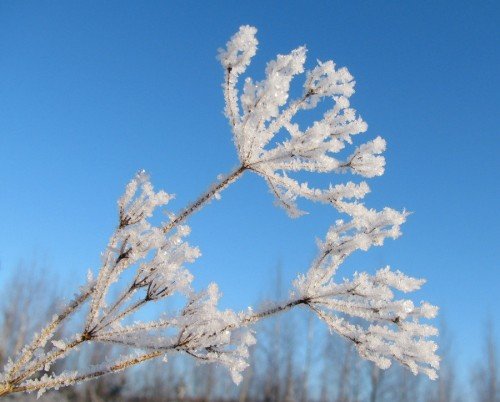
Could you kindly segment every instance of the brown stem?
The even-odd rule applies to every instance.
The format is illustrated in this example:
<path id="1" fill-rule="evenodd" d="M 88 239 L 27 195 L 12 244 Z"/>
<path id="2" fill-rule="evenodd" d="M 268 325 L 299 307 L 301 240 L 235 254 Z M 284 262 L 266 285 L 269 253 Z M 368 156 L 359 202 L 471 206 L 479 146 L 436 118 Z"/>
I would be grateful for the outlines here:
<path id="1" fill-rule="evenodd" d="M 109 367 L 89 373 L 80 375 L 70 380 L 71 384 L 92 379 L 103 375 L 120 371 L 145 361 L 160 357 L 170 350 L 174 350 L 180 347 L 181 343 L 160 348 L 132 359 L 123 362 L 119 362 Z M 11 383 L 5 384 L 0 384 L 0 397 L 8 394 L 22 392 L 30 392 L 45 388 L 51 388 L 61 386 L 68 385 L 68 379 L 57 379 L 49 380 L 42 383 L 15 386 Z M 300 298 L 289 302 L 285 304 L 276 306 L 262 312 L 253 314 L 242 321 L 242 325 L 250 325 L 261 319 L 286 311 L 300 304 L 308 304 L 310 299 L 304 298 Z M 104 339 L 95 339 L 99 341 L 108 341 Z M 228 327 L 223 330 L 233 329 Z M 82 338 L 82 342 L 88 340 Z M 197 354 L 195 357 L 200 358 Z"/>
<path id="2" fill-rule="evenodd" d="M 97 333 L 101 331 L 109 326 L 114 322 L 118 322 L 130 314 L 136 311 L 150 300 L 151 299 L 141 299 L 127 308 L 125 310 L 115 317 L 110 319 L 106 322 L 106 320 L 102 321 L 100 324 L 95 327 L 94 331 Z"/>
<path id="3" fill-rule="evenodd" d="M 159 357 L 165 353 L 162 351 L 156 351 L 138 356 L 129 360 L 117 363 L 107 368 L 84 374 L 74 377 L 69 380 L 66 378 L 63 379 L 59 378 L 38 383 L 16 386 L 8 389 L 7 393 L 2 394 L 0 389 L 0 396 L 10 393 L 26 392 L 30 392 L 45 388 L 51 388 L 59 386 L 70 385 L 78 382 L 85 381 L 108 374 L 123 370 L 147 360 Z M 70 380 L 71 384 L 67 384 Z"/>
<path id="4" fill-rule="evenodd" d="M 67 345 L 66 349 L 54 351 L 41 361 L 34 362 L 23 372 L 12 380 L 0 385 L 0 397 L 11 393 L 31 391 L 43 388 L 63 385 L 68 380 L 55 379 L 42 384 L 16 385 L 28 378 L 49 363 L 53 362 L 70 350 L 82 343 L 91 339 L 91 337 L 83 336 Z M 195 201 L 189 205 L 174 219 L 168 224 L 163 227 L 163 232 L 167 233 L 182 222 L 193 213 L 197 211 L 209 201 L 219 192 L 223 190 L 240 177 L 248 167 L 242 164 L 222 180 L 210 188 Z M 43 339 L 42 335 L 49 333 L 78 308 L 93 293 L 95 285 L 76 299 L 58 316 L 43 330 L 40 336 L 34 339 L 32 343 L 11 371 L 11 375 L 19 371 L 23 365 L 29 361 L 33 352 L 40 347 Z M 165 351 L 164 350 L 151 352 L 125 362 L 118 363 L 104 370 L 97 371 L 79 376 L 74 378 L 74 382 L 77 382 L 94 378 L 109 373 L 121 370 L 139 363 L 162 355 Z M 116 319 L 120 319 L 134 311 L 145 302 L 141 301 L 119 315 Z M 115 262 L 116 266 L 121 260 Z M 101 329 L 107 326 L 106 324 Z"/>
<path id="5" fill-rule="evenodd" d="M 249 325 L 254 323 L 259 320 L 288 310 L 296 306 L 303 304 L 308 304 L 310 299 L 302 298 L 300 299 L 293 300 L 285 304 L 275 306 L 271 308 L 258 313 L 253 314 L 249 316 L 242 320 L 242 325 Z"/>
<path id="6" fill-rule="evenodd" d="M 32 342 L 9 372 L 9 375 L 12 375 L 19 371 L 23 365 L 27 363 L 31 358 L 35 350 L 43 346 L 48 337 L 61 323 L 84 303 L 92 293 L 94 289 L 94 286 L 89 286 L 88 288 L 72 301 L 69 304 L 63 311 L 52 320 L 50 324 L 46 326 Z"/>
<path id="7" fill-rule="evenodd" d="M 181 223 L 189 216 L 193 213 L 198 211 L 203 205 L 213 198 L 216 194 L 224 189 L 241 176 L 248 167 L 244 165 L 241 165 L 233 171 L 221 181 L 211 187 L 204 193 L 195 201 L 189 205 L 183 210 L 169 223 L 163 227 L 163 232 L 167 233 L 175 227 Z"/>
<path id="8" fill-rule="evenodd" d="M 128 298 L 132 297 L 137 288 L 136 288 L 133 283 L 132 286 L 128 287 L 127 290 L 122 293 L 122 294 L 106 313 L 106 315 L 103 315 L 99 321 L 93 329 L 95 331 L 107 318 L 111 317 L 115 310 L 120 307 L 123 302 Z"/>
<path id="9" fill-rule="evenodd" d="M 63 349 L 58 349 L 47 355 L 46 358 L 41 361 L 32 363 L 31 367 L 29 367 L 17 377 L 8 383 L 17 384 L 28 378 L 35 373 L 45 367 L 45 365 L 51 363 L 56 360 L 61 356 L 73 349 L 82 343 L 88 340 L 84 335 L 75 340 L 69 344 Z"/>

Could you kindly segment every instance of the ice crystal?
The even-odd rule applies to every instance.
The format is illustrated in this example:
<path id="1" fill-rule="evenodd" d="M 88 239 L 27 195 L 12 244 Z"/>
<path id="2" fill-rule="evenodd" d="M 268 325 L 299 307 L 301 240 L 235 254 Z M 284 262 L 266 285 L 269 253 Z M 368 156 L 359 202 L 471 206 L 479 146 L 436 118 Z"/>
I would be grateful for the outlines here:
<path id="1" fill-rule="evenodd" d="M 219 59 L 225 71 L 224 85 L 225 111 L 231 126 L 240 166 L 227 175 L 220 175 L 207 191 L 177 214 L 167 212 L 169 221 L 157 227 L 151 222 L 155 210 L 165 206 L 174 197 L 162 191 L 155 192 L 147 174 L 142 170 L 130 181 L 118 203 L 118 225 L 101 257 L 101 266 L 96 277 L 89 271 L 87 282 L 61 312 L 53 316 L 51 320 L 14 359 L 9 359 L 0 378 L 0 395 L 23 391 L 40 393 L 122 370 L 150 359 L 161 358 L 166 361 L 169 352 L 185 353 L 201 362 L 219 364 L 227 368 L 234 382 L 239 383 L 247 363 L 249 348 L 255 341 L 251 325 L 264 318 L 303 304 L 325 322 L 331 331 L 351 341 L 361 356 L 386 369 L 394 360 L 416 373 L 423 373 L 433 379 L 439 364 L 435 343 L 430 338 L 437 334 L 436 329 L 421 320 L 433 318 L 438 309 L 425 301 L 418 306 L 409 299 L 398 299 L 397 292 L 409 293 L 419 289 L 425 281 L 409 277 L 386 266 L 372 274 L 365 272 L 356 273 L 352 279 L 336 280 L 337 269 L 355 251 L 383 245 L 386 239 L 399 237 L 408 212 L 385 208 L 379 211 L 366 207 L 361 201 L 370 191 L 367 183 L 349 181 L 318 189 L 293 177 L 296 172 L 351 174 L 369 178 L 383 174 L 385 142 L 381 137 L 353 146 L 353 137 L 367 130 L 367 125 L 349 104 L 356 83 L 346 67 L 339 68 L 333 61 L 320 62 L 310 70 L 306 70 L 306 48 L 302 46 L 269 62 L 262 81 L 246 78 L 239 96 L 238 80 L 250 63 L 257 50 L 256 28 L 243 25 L 219 52 Z M 246 171 L 254 172 L 265 179 L 278 204 L 293 218 L 303 213 L 296 204 L 299 197 L 333 206 L 340 215 L 319 244 L 319 252 L 306 273 L 298 276 L 289 300 L 272 304 L 259 312 L 249 308 L 245 313 L 219 309 L 218 304 L 221 295 L 216 283 L 199 292 L 192 288 L 193 275 L 186 266 L 200 257 L 201 252 L 186 241 L 191 229 L 184 222 L 238 179 Z M 54 363 L 87 341 L 112 343 L 133 347 L 137 352 L 106 361 L 81 372 L 42 373 L 51 369 Z M 178 312 L 144 322 L 128 320 L 147 304 L 175 295 L 184 296 L 185 304 Z M 90 304 L 87 315 L 79 332 L 68 338 L 54 339 L 63 322 L 86 303 Z M 322 101 L 329 101 L 330 108 L 307 128 L 301 128 L 295 120 L 297 112 L 314 108 Z M 293 78 L 304 76 L 301 95 L 295 100 L 289 99 Z M 114 283 L 121 289 L 117 294 L 109 291 Z M 339 155 L 342 150 L 349 156 L 343 159 Z M 287 132 L 284 139 L 277 134 Z"/>

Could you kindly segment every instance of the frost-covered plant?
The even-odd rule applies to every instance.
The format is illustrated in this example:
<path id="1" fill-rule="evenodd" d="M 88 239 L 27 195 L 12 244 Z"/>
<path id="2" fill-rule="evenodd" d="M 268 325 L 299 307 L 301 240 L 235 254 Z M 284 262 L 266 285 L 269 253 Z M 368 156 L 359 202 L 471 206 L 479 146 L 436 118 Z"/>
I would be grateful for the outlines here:
<path id="1" fill-rule="evenodd" d="M 367 130 L 367 125 L 350 106 L 349 98 L 354 92 L 354 80 L 346 68 L 339 68 L 331 61 L 321 63 L 305 73 L 306 49 L 302 46 L 268 63 L 264 79 L 258 82 L 246 77 L 240 96 L 237 83 L 257 50 L 256 28 L 243 25 L 218 54 L 225 71 L 224 90 L 226 113 L 231 126 L 240 163 L 238 167 L 215 183 L 194 202 L 159 227 L 149 222 L 155 209 L 166 205 L 172 196 L 161 191 L 155 192 L 146 174 L 142 171 L 128 184 L 125 193 L 118 201 L 119 217 L 118 225 L 102 256 L 102 265 L 95 280 L 91 274 L 79 294 L 7 364 L 0 378 L 0 395 L 26 391 L 43 392 L 121 370 L 153 358 L 164 358 L 171 352 L 186 353 L 201 362 L 218 363 L 227 367 L 237 384 L 247 364 L 248 347 L 255 342 L 251 327 L 259 320 L 301 305 L 318 315 L 331 330 L 352 342 L 361 356 L 386 369 L 394 360 L 409 368 L 414 374 L 423 373 L 434 379 L 439 365 L 435 344 L 429 337 L 436 335 L 436 329 L 419 320 L 436 316 L 437 308 L 426 303 L 416 306 L 409 300 L 395 298 L 394 291 L 410 292 L 418 289 L 424 282 L 385 267 L 373 274 L 358 273 L 350 280 L 335 281 L 334 277 L 339 266 L 354 251 L 382 245 L 386 238 L 397 238 L 408 213 L 386 208 L 380 211 L 366 208 L 360 201 L 370 190 L 366 182 L 338 184 L 321 190 L 291 177 L 295 172 L 348 173 L 369 178 L 383 174 L 385 141 L 379 137 L 348 150 L 346 159 L 336 156 L 347 147 L 352 147 L 352 137 Z M 301 215 L 296 202 L 299 197 L 332 205 L 346 220 L 338 220 L 330 228 L 324 241 L 319 244 L 319 253 L 307 272 L 295 279 L 289 300 L 279 302 L 261 311 L 236 312 L 229 310 L 221 311 L 217 306 L 220 294 L 216 283 L 197 293 L 191 286 L 193 276 L 185 266 L 201 256 L 199 250 L 185 242 L 190 230 L 185 220 L 247 171 L 256 173 L 265 179 L 278 204 L 292 217 Z M 135 352 L 82 371 L 51 373 L 52 365 L 87 342 L 102 342 L 129 346 Z M 185 306 L 177 312 L 151 321 L 130 323 L 127 319 L 147 304 L 179 294 L 184 296 Z M 78 333 L 67 339 L 55 339 L 57 328 L 85 304 L 89 304 L 86 319 Z M 329 99 L 333 105 L 321 118 L 303 131 L 294 119 L 299 111 L 315 108 L 319 103 Z M 302 94 L 297 99 L 289 101 L 291 79 L 305 72 Z M 122 290 L 111 298 L 110 287 L 116 283 Z M 284 140 L 276 139 L 279 132 L 288 134 Z"/>

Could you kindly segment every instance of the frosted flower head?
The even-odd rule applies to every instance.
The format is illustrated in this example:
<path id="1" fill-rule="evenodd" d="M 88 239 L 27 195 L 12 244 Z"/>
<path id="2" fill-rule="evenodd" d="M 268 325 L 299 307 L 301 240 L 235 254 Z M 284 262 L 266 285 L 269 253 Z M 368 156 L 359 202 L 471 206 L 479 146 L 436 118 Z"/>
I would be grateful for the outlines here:
<path id="1" fill-rule="evenodd" d="M 335 204 L 340 194 L 330 189 L 310 188 L 307 183 L 291 178 L 290 173 L 304 171 L 314 173 L 337 173 L 348 172 L 366 177 L 381 176 L 385 162 L 381 155 L 386 143 L 380 138 L 359 146 L 346 161 L 336 155 L 346 147 L 352 145 L 352 137 L 367 130 L 367 125 L 350 106 L 349 98 L 353 95 L 355 82 L 352 76 L 346 68 L 338 68 L 333 61 L 319 62 L 317 66 L 305 73 L 302 95 L 298 99 L 288 100 L 292 80 L 305 72 L 306 48 L 301 46 L 284 55 L 279 55 L 267 64 L 264 80 L 256 82 L 248 76 L 244 81 L 243 92 L 239 96 L 237 86 L 238 76 L 244 73 L 257 48 L 256 29 L 243 25 L 227 44 L 226 49 L 220 50 L 219 57 L 226 72 L 224 86 L 227 116 L 232 126 L 235 145 L 242 165 L 260 175 L 265 179 L 278 205 L 284 208 L 291 217 L 303 215 L 296 205 L 297 198 L 301 197 L 314 201 Z M 324 113 L 323 118 L 313 123 L 303 131 L 294 120 L 298 112 L 316 107 L 319 102 L 328 99 L 332 104 L 331 109 Z M 342 198 L 355 198 L 361 195 L 349 181 L 347 188 L 354 191 L 344 191 Z M 285 131 L 289 136 L 283 140 L 276 140 L 276 134 Z"/>

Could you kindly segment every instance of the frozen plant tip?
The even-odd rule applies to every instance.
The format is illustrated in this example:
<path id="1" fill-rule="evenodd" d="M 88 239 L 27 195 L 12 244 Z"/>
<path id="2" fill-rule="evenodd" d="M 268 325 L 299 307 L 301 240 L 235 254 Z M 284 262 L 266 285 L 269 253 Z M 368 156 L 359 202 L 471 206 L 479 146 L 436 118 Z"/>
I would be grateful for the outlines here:
<path id="1" fill-rule="evenodd" d="M 127 186 L 124 195 L 118 200 L 118 225 L 102 255 L 101 266 L 95 279 L 91 276 L 71 302 L 44 327 L 5 367 L 0 379 L 0 396 L 18 392 L 44 392 L 122 370 L 148 360 L 166 357 L 170 352 L 183 353 L 203 363 L 216 363 L 228 369 L 235 383 L 239 383 L 247 363 L 249 348 L 255 341 L 252 326 L 264 318 L 301 306 L 310 310 L 328 325 L 330 330 L 353 343 L 361 356 L 386 369 L 395 360 L 415 373 L 422 373 L 434 379 L 439 365 L 436 344 L 428 338 L 436 335 L 436 329 L 420 320 L 435 317 L 438 309 L 426 303 L 417 306 L 409 299 L 397 299 L 394 292 L 413 292 L 425 282 L 384 267 L 374 274 L 358 273 L 350 280 L 335 281 L 335 274 L 346 258 L 355 251 L 382 245 L 387 238 L 396 239 L 408 214 L 388 208 L 378 211 L 366 207 L 360 202 L 370 190 L 366 182 L 347 182 L 317 189 L 292 177 L 297 172 L 350 174 L 369 178 L 383 174 L 385 142 L 381 137 L 353 146 L 353 136 L 367 131 L 367 125 L 350 106 L 349 99 L 354 92 L 354 79 L 346 68 L 338 68 L 332 61 L 320 62 L 309 71 L 305 71 L 306 47 L 300 47 L 269 62 L 262 82 L 246 78 L 241 86 L 239 81 L 257 50 L 256 28 L 244 25 L 218 54 L 225 73 L 223 88 L 228 118 L 240 164 L 228 174 L 220 177 L 200 197 L 176 214 L 169 213 L 170 220 L 157 227 L 150 222 L 154 212 L 168 204 L 172 196 L 162 191 L 156 193 L 145 172 L 139 172 Z M 310 268 L 295 280 L 288 300 L 276 303 L 264 310 L 241 313 L 217 308 L 220 294 L 217 284 L 210 284 L 206 290 L 197 291 L 192 288 L 193 275 L 186 266 L 200 257 L 200 251 L 185 240 L 191 231 L 185 221 L 243 175 L 248 170 L 264 178 L 279 205 L 293 218 L 303 214 L 296 204 L 299 198 L 332 205 L 342 217 L 331 226 Z M 76 351 L 86 342 L 118 344 L 133 349 L 135 353 L 122 355 L 82 371 L 56 372 L 53 364 Z M 175 295 L 183 297 L 184 305 L 178 312 L 148 321 L 130 321 L 147 305 Z M 72 337 L 57 336 L 62 324 L 85 304 L 89 307 L 84 322 Z M 331 106 L 320 119 L 303 129 L 296 120 L 297 112 L 314 108 L 324 100 Z M 295 100 L 288 99 L 292 80 L 303 75 L 302 92 Z"/>

